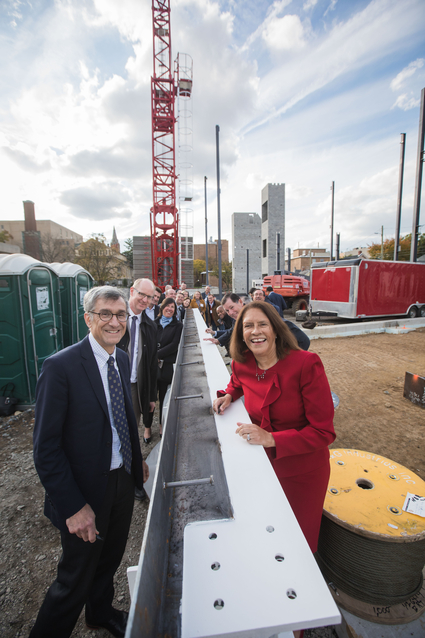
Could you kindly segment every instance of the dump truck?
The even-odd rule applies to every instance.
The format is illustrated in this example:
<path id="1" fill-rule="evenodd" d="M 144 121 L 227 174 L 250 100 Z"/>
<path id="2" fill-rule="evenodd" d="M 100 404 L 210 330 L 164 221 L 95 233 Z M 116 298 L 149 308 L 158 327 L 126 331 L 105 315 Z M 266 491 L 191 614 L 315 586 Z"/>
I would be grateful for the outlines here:
<path id="1" fill-rule="evenodd" d="M 349 260 L 312 264 L 311 273 L 311 290 L 310 301 L 312 315 L 324 314 L 353 319 L 358 318 L 374 318 L 390 316 L 425 317 L 425 263 L 396 261 L 384 261 L 359 258 Z"/>

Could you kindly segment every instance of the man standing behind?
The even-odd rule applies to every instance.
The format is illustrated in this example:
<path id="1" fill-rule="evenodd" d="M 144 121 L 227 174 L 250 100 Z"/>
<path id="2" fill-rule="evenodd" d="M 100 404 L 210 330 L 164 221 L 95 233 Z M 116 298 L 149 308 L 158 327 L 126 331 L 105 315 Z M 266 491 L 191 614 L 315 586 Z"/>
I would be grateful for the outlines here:
<path id="1" fill-rule="evenodd" d="M 206 306 L 206 324 L 214 330 L 218 329 L 217 328 L 218 320 L 217 309 L 220 305 L 219 303 L 211 293 L 205 300 Z"/>
<path id="2" fill-rule="evenodd" d="M 268 286 L 265 292 L 266 297 L 265 301 L 269 301 L 280 308 L 280 313 L 283 318 L 283 311 L 287 309 L 287 305 L 284 298 L 281 294 L 274 292 L 272 286 Z"/>
<path id="3" fill-rule="evenodd" d="M 159 313 L 159 300 L 162 293 L 160 288 L 156 287 L 154 291 L 152 300 L 149 303 L 146 309 L 146 313 L 149 318 L 153 321 L 155 320 Z"/>
<path id="4" fill-rule="evenodd" d="M 270 297 L 266 297 L 264 291 L 261 289 L 256 289 L 254 293 L 253 294 L 253 301 L 261 301 L 269 303 L 270 306 L 271 304 L 282 318 L 283 318 L 283 312 L 281 312 L 280 307 L 273 303 L 269 298 Z"/>
<path id="5" fill-rule="evenodd" d="M 209 285 L 207 285 L 205 286 L 205 290 L 202 294 L 201 292 L 201 296 L 205 301 L 208 296 L 210 293 L 211 295 L 211 289 Z"/>
<path id="6" fill-rule="evenodd" d="M 153 297 L 155 290 L 153 282 L 148 279 L 137 279 L 130 289 L 130 297 L 129 301 L 130 313 L 127 329 L 124 336 L 116 346 L 127 352 L 130 358 L 131 374 L 131 391 L 134 409 L 138 426 L 142 415 L 145 427 L 150 427 L 155 406 L 157 393 L 157 371 L 158 367 L 157 354 L 157 329 L 155 323 L 150 320 L 145 311 Z M 144 489 L 142 494 L 136 493 L 136 498 L 145 499 Z"/>
<path id="7" fill-rule="evenodd" d="M 120 564 L 125 548 L 133 510 L 135 485 L 141 490 L 149 472 L 141 456 L 137 425 L 132 407 L 128 357 L 115 347 L 127 328 L 128 306 L 124 295 L 116 288 L 105 286 L 91 289 L 84 297 L 85 321 L 91 332 L 86 338 L 46 359 L 37 384 L 34 435 L 34 463 L 46 493 L 44 513 L 60 531 L 63 553 L 58 565 L 57 576 L 47 593 L 29 638 L 69 638 L 84 606 L 87 626 L 91 628 L 105 628 L 115 637 L 124 637 L 128 614 L 112 607 L 114 592 L 113 577 Z"/>
<path id="8" fill-rule="evenodd" d="M 176 316 L 178 321 L 183 321 L 185 316 L 185 310 L 183 305 L 184 295 L 182 291 L 178 291 L 176 295 L 176 303 L 177 307 Z"/>

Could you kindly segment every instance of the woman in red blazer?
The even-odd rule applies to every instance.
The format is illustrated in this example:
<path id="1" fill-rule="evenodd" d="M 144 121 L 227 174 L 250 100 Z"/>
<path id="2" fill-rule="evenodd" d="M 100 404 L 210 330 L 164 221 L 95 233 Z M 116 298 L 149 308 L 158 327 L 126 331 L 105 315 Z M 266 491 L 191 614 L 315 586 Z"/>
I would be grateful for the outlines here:
<path id="1" fill-rule="evenodd" d="M 331 393 L 321 359 L 316 354 L 301 350 L 291 333 L 272 306 L 264 302 L 253 302 L 243 307 L 238 317 L 231 339 L 232 375 L 226 390 L 218 393 L 219 397 L 214 402 L 213 408 L 219 415 L 236 399 L 244 394 L 246 407 L 252 423 L 238 423 L 237 431 L 250 445 L 263 445 L 313 554 L 317 549 L 317 545 L 323 506 L 330 474 L 328 445 L 334 441 L 333 415 L 334 411 Z"/>

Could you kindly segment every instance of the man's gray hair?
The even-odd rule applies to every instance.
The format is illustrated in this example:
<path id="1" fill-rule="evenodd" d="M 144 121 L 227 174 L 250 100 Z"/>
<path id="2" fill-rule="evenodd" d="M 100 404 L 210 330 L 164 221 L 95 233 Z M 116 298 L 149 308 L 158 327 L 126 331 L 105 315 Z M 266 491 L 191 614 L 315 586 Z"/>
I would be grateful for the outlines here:
<path id="1" fill-rule="evenodd" d="M 87 292 L 84 297 L 84 309 L 86 313 L 93 312 L 97 302 L 100 299 L 104 299 L 114 301 L 121 299 L 125 302 L 127 314 L 129 311 L 128 302 L 125 295 L 122 291 L 115 287 L 107 285 L 94 287 Z"/>

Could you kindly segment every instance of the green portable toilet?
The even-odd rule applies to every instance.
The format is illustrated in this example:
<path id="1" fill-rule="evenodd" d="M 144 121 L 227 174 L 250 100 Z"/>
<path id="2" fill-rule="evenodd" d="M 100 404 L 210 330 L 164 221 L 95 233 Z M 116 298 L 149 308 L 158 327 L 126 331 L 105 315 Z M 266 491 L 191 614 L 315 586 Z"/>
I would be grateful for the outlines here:
<path id="1" fill-rule="evenodd" d="M 63 348 L 59 278 L 53 269 L 27 255 L 22 254 L 0 255 L 0 387 L 11 381 L 15 386 L 14 395 L 18 400 L 20 405 L 31 405 L 35 399 L 35 387 L 44 360 Z"/>
<path id="2" fill-rule="evenodd" d="M 60 282 L 61 305 L 62 315 L 62 325 L 64 348 L 79 341 L 88 334 L 88 329 L 84 319 L 84 308 L 83 304 L 84 296 L 89 289 L 93 287 L 93 278 L 89 272 L 85 270 L 82 266 L 68 262 L 62 263 L 53 263 L 48 265 L 58 274 Z"/>

